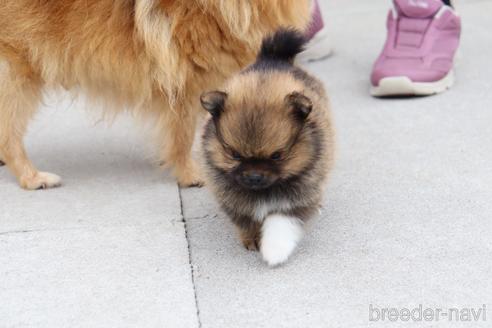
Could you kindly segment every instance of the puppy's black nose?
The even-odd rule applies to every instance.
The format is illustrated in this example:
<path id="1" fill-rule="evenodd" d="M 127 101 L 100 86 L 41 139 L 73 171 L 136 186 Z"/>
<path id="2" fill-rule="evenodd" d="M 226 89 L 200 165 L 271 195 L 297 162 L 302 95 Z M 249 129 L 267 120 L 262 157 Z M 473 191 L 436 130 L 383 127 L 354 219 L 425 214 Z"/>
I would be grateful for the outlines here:
<path id="1" fill-rule="evenodd" d="M 253 187 L 260 187 L 265 184 L 266 180 L 265 176 L 263 174 L 256 172 L 248 172 L 243 175 L 242 179 L 244 183 L 248 186 Z"/>

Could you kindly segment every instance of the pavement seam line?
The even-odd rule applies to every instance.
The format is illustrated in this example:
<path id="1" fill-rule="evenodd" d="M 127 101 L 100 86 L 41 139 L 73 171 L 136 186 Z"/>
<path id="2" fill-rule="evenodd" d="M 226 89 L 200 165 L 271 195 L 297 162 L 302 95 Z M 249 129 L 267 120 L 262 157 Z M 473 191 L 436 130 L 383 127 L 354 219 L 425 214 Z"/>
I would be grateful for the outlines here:
<path id="1" fill-rule="evenodd" d="M 4 236 L 20 234 L 34 233 L 43 232 L 57 232 L 83 230 L 86 228 L 84 227 L 67 227 L 69 228 L 51 229 L 53 228 L 39 229 L 24 229 L 14 230 L 4 231 L 0 231 L 0 236 Z"/>
<path id="2" fill-rule="evenodd" d="M 15 231 L 10 231 L 0 232 L 0 236 L 7 235 L 16 234 L 29 233 L 33 232 L 48 231 L 46 230 L 13 230 Z"/>
<path id="3" fill-rule="evenodd" d="M 193 289 L 195 303 L 197 319 L 198 323 L 198 328 L 201 328 L 202 326 L 200 315 L 200 311 L 197 293 L 195 281 L 195 272 L 193 262 L 192 260 L 191 245 L 188 233 L 188 228 L 186 219 L 184 214 L 183 201 L 181 187 L 178 186 L 178 193 L 180 204 L 180 208 L 182 221 L 184 225 L 185 235 L 186 240 L 188 249 L 188 254 L 189 264 L 191 272 L 191 277 Z"/>

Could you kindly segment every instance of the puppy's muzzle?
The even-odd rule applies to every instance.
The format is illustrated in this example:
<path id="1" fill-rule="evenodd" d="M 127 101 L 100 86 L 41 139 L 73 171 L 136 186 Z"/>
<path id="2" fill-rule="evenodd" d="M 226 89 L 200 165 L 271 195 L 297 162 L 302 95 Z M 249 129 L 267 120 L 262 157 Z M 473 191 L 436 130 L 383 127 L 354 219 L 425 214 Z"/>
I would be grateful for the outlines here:
<path id="1" fill-rule="evenodd" d="M 262 189 L 267 187 L 271 184 L 269 180 L 265 175 L 260 172 L 254 171 L 250 171 L 248 172 L 243 172 L 239 180 L 241 180 L 239 182 L 245 187 L 252 189 Z"/>

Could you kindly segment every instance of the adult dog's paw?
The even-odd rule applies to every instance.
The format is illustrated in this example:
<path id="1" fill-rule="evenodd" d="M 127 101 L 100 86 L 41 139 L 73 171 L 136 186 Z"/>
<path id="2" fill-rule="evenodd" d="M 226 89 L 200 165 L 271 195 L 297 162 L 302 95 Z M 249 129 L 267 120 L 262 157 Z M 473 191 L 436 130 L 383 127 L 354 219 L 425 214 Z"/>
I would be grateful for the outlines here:
<path id="1" fill-rule="evenodd" d="M 20 183 L 21 187 L 28 190 L 35 190 L 53 188 L 60 186 L 62 181 L 59 176 L 51 173 L 45 172 L 37 172 L 34 176 L 26 177 L 20 177 Z"/>

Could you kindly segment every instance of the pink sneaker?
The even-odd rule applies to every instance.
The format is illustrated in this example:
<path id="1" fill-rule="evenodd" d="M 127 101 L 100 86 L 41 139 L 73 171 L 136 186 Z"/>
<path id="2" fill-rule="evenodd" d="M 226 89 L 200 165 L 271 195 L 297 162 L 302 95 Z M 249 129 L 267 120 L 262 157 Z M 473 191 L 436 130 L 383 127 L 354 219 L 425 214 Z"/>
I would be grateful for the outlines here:
<path id="1" fill-rule="evenodd" d="M 444 5 L 441 0 L 394 0 L 394 9 L 389 12 L 387 24 L 388 33 L 386 43 L 382 52 L 375 64 L 371 76 L 371 95 L 377 96 L 418 95 L 429 95 L 442 92 L 451 87 L 454 81 L 453 72 L 453 61 L 459 43 L 461 28 L 461 20 L 452 7 Z"/>

